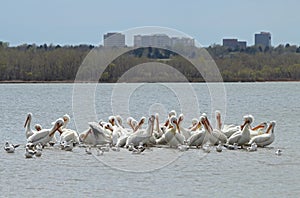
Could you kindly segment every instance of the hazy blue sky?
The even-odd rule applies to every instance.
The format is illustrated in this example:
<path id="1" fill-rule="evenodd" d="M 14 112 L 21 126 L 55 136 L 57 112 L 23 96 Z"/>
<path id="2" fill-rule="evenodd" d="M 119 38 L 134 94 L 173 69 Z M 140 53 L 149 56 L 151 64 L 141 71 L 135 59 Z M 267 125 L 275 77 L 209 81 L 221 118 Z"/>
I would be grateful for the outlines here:
<path id="1" fill-rule="evenodd" d="M 121 31 L 135 27 L 144 26 L 162 26 L 176 29 L 185 33 L 193 37 L 202 45 L 207 46 L 215 43 L 220 45 L 223 37 L 229 38 L 234 37 L 242 40 L 246 40 L 249 45 L 254 44 L 254 33 L 262 31 L 269 31 L 272 35 L 272 44 L 275 45 L 288 43 L 293 44 L 300 45 L 300 16 L 299 11 L 300 5 L 300 1 L 296 0 L 189 0 L 182 1 L 154 0 L 84 0 L 51 0 L 47 1 L 37 0 L 0 0 L 1 4 L 0 19 L 0 40 L 8 42 L 12 45 L 17 45 L 25 43 L 48 44 L 80 44 L 80 43 L 97 45 L 102 43 L 102 35 L 107 32 L 112 31 Z"/>

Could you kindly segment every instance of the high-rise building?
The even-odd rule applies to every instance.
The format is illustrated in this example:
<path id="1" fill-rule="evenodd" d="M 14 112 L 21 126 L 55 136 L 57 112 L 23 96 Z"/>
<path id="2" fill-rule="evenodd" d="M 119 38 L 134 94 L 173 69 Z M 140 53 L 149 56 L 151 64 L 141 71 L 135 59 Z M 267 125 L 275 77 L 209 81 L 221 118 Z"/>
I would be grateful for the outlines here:
<path id="1" fill-rule="evenodd" d="M 247 44 L 246 41 L 240 41 L 237 39 L 223 39 L 223 46 L 226 47 L 233 49 L 246 49 Z"/>
<path id="2" fill-rule="evenodd" d="M 104 34 L 104 46 L 107 47 L 125 47 L 125 35 L 120 33 L 115 32 L 111 32 L 111 33 Z"/>
<path id="3" fill-rule="evenodd" d="M 268 32 L 261 32 L 257 34 L 255 34 L 255 44 L 256 46 L 269 47 L 271 46 L 271 34 Z"/>
<path id="4" fill-rule="evenodd" d="M 153 35 L 135 35 L 134 38 L 134 46 L 137 47 L 148 47 L 148 46 L 164 48 L 170 47 L 174 47 L 176 45 L 182 45 L 183 47 L 187 47 L 194 46 L 195 44 L 194 39 L 188 38 L 184 38 L 174 37 L 170 38 L 170 37 L 164 34 L 155 34 Z"/>

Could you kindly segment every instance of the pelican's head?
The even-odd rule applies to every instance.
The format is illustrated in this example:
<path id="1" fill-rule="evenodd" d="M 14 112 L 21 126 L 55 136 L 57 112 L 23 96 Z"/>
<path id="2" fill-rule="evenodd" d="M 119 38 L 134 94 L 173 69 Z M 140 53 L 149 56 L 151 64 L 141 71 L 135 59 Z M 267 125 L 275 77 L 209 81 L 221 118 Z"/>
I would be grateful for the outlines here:
<path id="1" fill-rule="evenodd" d="M 114 125 L 115 127 L 115 118 L 116 120 L 115 116 L 109 116 L 109 121 L 113 127 Z"/>
<path id="2" fill-rule="evenodd" d="M 56 130 L 60 128 L 62 125 L 63 127 L 64 121 L 64 120 L 60 118 L 56 120 L 54 125 Z"/>
<path id="3" fill-rule="evenodd" d="M 111 123 L 106 123 L 105 125 L 104 123 L 104 128 L 110 130 L 112 132 L 113 131 L 113 127 Z"/>
<path id="4" fill-rule="evenodd" d="M 171 110 L 168 115 L 170 119 L 173 115 L 174 116 L 176 117 L 177 115 L 175 110 Z"/>
<path id="5" fill-rule="evenodd" d="M 40 124 L 36 124 L 35 123 L 34 128 L 38 131 L 42 130 L 42 126 Z"/>
<path id="6" fill-rule="evenodd" d="M 221 112 L 218 110 L 216 110 L 215 113 L 216 119 L 221 119 Z"/>
<path id="7" fill-rule="evenodd" d="M 146 119 L 145 117 L 141 117 L 140 124 L 144 124 Z"/>
<path id="8" fill-rule="evenodd" d="M 253 116 L 249 114 L 250 115 L 246 115 L 243 117 L 245 122 L 249 123 L 250 124 L 254 122 L 254 117 Z"/>
<path id="9" fill-rule="evenodd" d="M 199 121 L 200 119 L 199 124 L 200 122 L 202 126 L 203 125 L 206 130 L 209 130 L 208 123 L 206 121 L 207 117 L 202 115 L 201 117 L 200 115 L 200 117 Z"/>
<path id="10" fill-rule="evenodd" d="M 105 123 L 102 119 L 98 121 L 98 124 L 102 127 L 103 127 Z"/>
<path id="11" fill-rule="evenodd" d="M 127 120 L 127 122 L 128 124 L 132 122 L 133 118 L 132 117 L 128 117 Z"/>
<path id="12" fill-rule="evenodd" d="M 194 126 L 199 122 L 197 118 L 193 118 L 192 121 L 192 125 Z"/>
<path id="13" fill-rule="evenodd" d="M 131 123 L 134 128 L 138 125 L 138 122 L 136 120 L 132 120 Z"/>
<path id="14" fill-rule="evenodd" d="M 32 114 L 30 111 L 27 115 L 26 122 L 25 120 L 24 129 L 27 125 L 29 121 L 30 124 L 32 118 Z"/>
<path id="15" fill-rule="evenodd" d="M 274 133 L 274 128 L 276 124 L 276 121 L 271 121 L 267 130 L 266 133 L 271 133 L 269 132 Z"/>
<path id="16" fill-rule="evenodd" d="M 120 125 L 122 125 L 122 121 L 123 123 L 122 118 L 120 115 L 119 115 L 117 115 L 116 118 Z"/>
<path id="17" fill-rule="evenodd" d="M 222 125 L 221 119 L 221 115 L 220 111 L 216 110 L 215 113 L 216 116 L 217 126 L 220 130 Z"/>
<path id="18" fill-rule="evenodd" d="M 153 115 L 152 114 L 148 121 L 148 126 L 152 126 L 153 127 L 154 126 L 155 116 Z"/>
<path id="19" fill-rule="evenodd" d="M 181 113 L 178 117 L 178 123 L 182 122 L 184 118 L 184 115 L 182 114 Z"/>
<path id="20" fill-rule="evenodd" d="M 176 129 L 177 127 L 177 129 L 180 134 L 180 128 L 178 124 L 177 118 L 174 116 L 172 116 L 169 120 L 170 125 L 174 128 Z"/>
<path id="21" fill-rule="evenodd" d="M 70 116 L 67 114 L 66 114 L 62 117 L 64 122 L 69 122 L 70 120 Z"/>

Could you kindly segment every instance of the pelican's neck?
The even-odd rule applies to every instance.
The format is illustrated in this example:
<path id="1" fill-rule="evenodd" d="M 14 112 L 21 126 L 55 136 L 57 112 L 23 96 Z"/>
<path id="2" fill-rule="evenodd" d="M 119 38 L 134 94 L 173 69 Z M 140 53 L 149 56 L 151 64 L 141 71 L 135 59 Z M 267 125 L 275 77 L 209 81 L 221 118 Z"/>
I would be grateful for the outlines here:
<path id="1" fill-rule="evenodd" d="M 221 116 L 220 113 L 217 113 L 216 117 L 217 125 L 217 129 L 220 130 L 221 130 L 222 124 L 221 120 Z"/>
<path id="2" fill-rule="evenodd" d="M 154 126 L 154 120 L 152 121 L 149 120 L 147 129 L 147 133 L 151 136 L 153 132 Z"/>
<path id="3" fill-rule="evenodd" d="M 64 121 L 64 123 L 62 127 L 59 128 L 63 129 L 66 128 L 69 122 L 69 120 L 65 120 L 67 121 Z"/>
<path id="4" fill-rule="evenodd" d="M 249 134 L 250 136 L 250 130 L 249 132 L 250 127 L 250 123 L 248 122 L 247 121 L 242 130 L 242 134 Z"/>
<path id="5" fill-rule="evenodd" d="M 159 132 L 160 131 L 159 122 L 159 116 L 157 113 L 155 117 L 156 123 L 156 131 Z"/>
<path id="6" fill-rule="evenodd" d="M 53 136 L 58 129 L 60 127 L 57 127 L 57 123 L 55 123 L 50 130 L 49 136 Z"/>

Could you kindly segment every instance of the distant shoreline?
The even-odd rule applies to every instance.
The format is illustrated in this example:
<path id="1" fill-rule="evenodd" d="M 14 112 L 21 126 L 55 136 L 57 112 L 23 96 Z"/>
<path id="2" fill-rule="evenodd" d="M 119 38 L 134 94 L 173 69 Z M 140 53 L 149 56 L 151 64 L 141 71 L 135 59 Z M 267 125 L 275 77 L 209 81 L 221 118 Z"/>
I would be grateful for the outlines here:
<path id="1" fill-rule="evenodd" d="M 115 82 L 107 82 L 89 81 L 77 81 L 71 80 L 53 81 L 27 81 L 17 80 L 14 80 L 10 81 L 0 81 L 0 84 L 41 84 L 45 83 L 61 84 L 66 83 L 70 84 L 75 83 L 105 83 L 110 84 L 117 83 Z M 294 80 L 271 80 L 267 81 L 221 81 L 220 83 L 250 83 L 267 82 L 300 82 L 300 81 Z M 168 82 L 170 81 L 163 82 L 160 81 L 156 82 L 142 82 L 136 81 L 138 82 L 118 82 L 121 83 L 188 83 L 186 82 L 180 82 L 182 81 L 174 82 Z M 197 82 L 188 82 L 191 83 L 217 83 L 219 82 L 204 82 L 201 81 Z"/>

